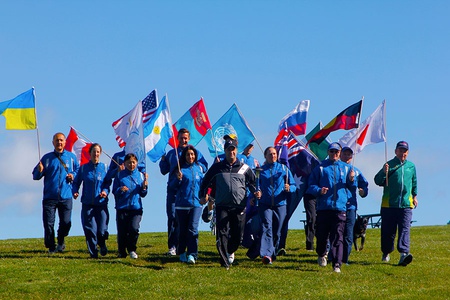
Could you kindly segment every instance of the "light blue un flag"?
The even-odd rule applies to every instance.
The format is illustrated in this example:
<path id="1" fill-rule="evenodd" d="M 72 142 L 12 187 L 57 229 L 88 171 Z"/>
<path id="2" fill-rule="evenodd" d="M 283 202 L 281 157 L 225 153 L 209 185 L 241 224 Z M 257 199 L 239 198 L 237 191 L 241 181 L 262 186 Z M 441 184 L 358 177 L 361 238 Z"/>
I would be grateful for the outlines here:
<path id="1" fill-rule="evenodd" d="M 238 153 L 242 152 L 246 146 L 254 141 L 254 137 L 248 125 L 235 104 L 233 104 L 227 112 L 212 126 L 212 130 L 208 131 L 205 137 L 208 147 L 210 153 L 212 157 L 216 157 L 216 155 L 224 154 L 224 141 L 223 137 L 228 134 L 236 134 L 238 141 Z"/>

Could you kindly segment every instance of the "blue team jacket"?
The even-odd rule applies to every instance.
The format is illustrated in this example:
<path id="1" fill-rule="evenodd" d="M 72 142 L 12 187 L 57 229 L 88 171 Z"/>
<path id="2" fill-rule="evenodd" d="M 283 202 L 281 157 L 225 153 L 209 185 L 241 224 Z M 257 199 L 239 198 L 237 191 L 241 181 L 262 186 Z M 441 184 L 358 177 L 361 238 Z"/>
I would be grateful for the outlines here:
<path id="1" fill-rule="evenodd" d="M 127 169 L 122 170 L 118 175 L 119 176 L 114 180 L 118 180 L 117 188 L 113 192 L 115 196 L 116 206 L 115 208 L 118 210 L 139 210 L 143 208 L 142 203 L 141 197 L 145 197 L 147 194 L 147 189 L 144 189 L 143 184 L 145 180 L 144 174 L 142 173 L 136 168 L 135 170 L 131 171 Z M 122 186 L 128 186 L 128 191 L 123 192 L 121 189 Z"/>
<path id="2" fill-rule="evenodd" d="M 95 164 L 90 161 L 89 162 L 81 166 L 74 180 L 72 190 L 73 193 L 78 193 L 81 183 L 83 183 L 83 188 L 81 198 L 81 203 L 86 204 L 98 206 L 103 205 L 107 205 L 108 201 L 108 198 L 103 198 L 99 196 L 102 191 L 102 185 L 104 181 L 107 171 L 106 163 L 99 163 Z M 108 194 L 110 189 L 103 190 Z"/>
<path id="3" fill-rule="evenodd" d="M 185 164 L 181 167 L 181 171 L 183 175 L 181 182 L 175 175 L 169 183 L 169 188 L 177 190 L 177 194 L 175 204 L 176 207 L 201 207 L 199 196 L 200 187 L 202 180 L 204 176 L 203 171 L 203 167 L 197 163 L 192 164 Z M 174 171 L 178 172 L 177 170 Z"/>
<path id="4" fill-rule="evenodd" d="M 281 206 L 287 204 L 287 198 L 289 194 L 296 191 L 296 187 L 294 179 L 289 169 L 284 165 L 278 162 L 270 164 L 263 164 L 259 179 L 260 189 L 262 193 L 261 199 L 259 200 L 259 204 L 262 204 L 272 206 Z M 284 186 L 287 182 L 290 186 L 290 192 L 284 191 Z"/>
<path id="5" fill-rule="evenodd" d="M 46 154 L 42 157 L 41 161 L 44 167 L 42 172 L 38 172 L 38 165 L 32 170 L 33 180 L 40 180 L 43 176 L 44 178 L 43 199 L 65 200 L 72 199 L 72 184 L 66 181 L 66 176 L 70 173 L 75 177 L 77 173 L 79 166 L 78 160 L 74 154 L 65 150 L 61 153 L 54 151 Z M 63 162 L 67 168 L 67 171 L 63 164 Z M 58 159 L 59 156 L 62 160 Z"/>
<path id="6" fill-rule="evenodd" d="M 331 210 L 346 211 L 346 205 L 349 198 L 351 197 L 350 192 L 354 192 L 356 189 L 356 177 L 353 183 L 348 178 L 352 166 L 349 165 L 339 160 L 333 161 L 328 159 L 323 161 L 320 165 L 313 169 L 312 173 L 309 175 L 307 194 L 310 194 L 316 197 L 316 207 L 318 211 L 325 210 Z M 328 187 L 328 192 L 322 196 L 320 192 L 322 187 Z"/>

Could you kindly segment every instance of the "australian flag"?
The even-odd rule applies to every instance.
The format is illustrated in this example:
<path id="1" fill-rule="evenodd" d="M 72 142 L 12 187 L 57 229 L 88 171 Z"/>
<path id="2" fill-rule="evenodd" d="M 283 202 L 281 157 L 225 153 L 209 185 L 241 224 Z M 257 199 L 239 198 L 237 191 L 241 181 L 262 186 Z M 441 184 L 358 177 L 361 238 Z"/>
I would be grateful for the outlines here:
<path id="1" fill-rule="evenodd" d="M 290 133 L 283 138 L 282 139 L 282 144 L 278 151 L 279 155 L 279 159 L 281 163 L 287 158 L 287 164 L 294 177 L 298 188 L 301 189 L 305 188 L 304 184 L 307 178 L 314 168 L 320 164 L 319 159 L 307 149 L 294 137 L 292 133 Z"/>
<path id="2" fill-rule="evenodd" d="M 142 100 L 142 107 L 143 113 L 142 117 L 143 123 L 144 123 L 148 122 L 150 118 L 155 112 L 158 106 L 157 93 L 155 88 L 145 99 Z"/>

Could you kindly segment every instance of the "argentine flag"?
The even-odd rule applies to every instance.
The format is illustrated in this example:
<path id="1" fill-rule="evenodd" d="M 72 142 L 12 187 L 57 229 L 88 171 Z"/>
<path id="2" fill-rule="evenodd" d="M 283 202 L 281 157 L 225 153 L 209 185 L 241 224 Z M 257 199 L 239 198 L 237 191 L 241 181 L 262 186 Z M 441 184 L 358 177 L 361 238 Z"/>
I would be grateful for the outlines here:
<path id="1" fill-rule="evenodd" d="M 165 149 L 172 135 L 172 123 L 168 103 L 167 94 L 161 101 L 157 109 L 148 122 L 143 125 L 145 149 L 147 155 L 152 162 L 158 161 L 165 153 Z"/>

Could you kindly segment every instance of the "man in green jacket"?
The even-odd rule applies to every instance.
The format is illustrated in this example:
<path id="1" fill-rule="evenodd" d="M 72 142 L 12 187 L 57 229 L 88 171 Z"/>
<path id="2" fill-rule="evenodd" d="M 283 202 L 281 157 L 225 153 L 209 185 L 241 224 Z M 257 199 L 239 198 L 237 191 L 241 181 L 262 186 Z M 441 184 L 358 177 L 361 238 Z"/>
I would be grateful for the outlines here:
<path id="1" fill-rule="evenodd" d="M 387 162 L 384 166 L 375 176 L 374 180 L 376 184 L 383 187 L 383 192 L 381 208 L 381 216 L 382 220 L 381 227 L 381 249 L 383 254 L 382 261 L 388 262 L 390 259 L 389 255 L 394 249 L 394 242 L 398 228 L 397 250 L 401 253 L 398 265 L 405 266 L 412 262 L 413 256 L 409 253 L 410 247 L 410 229 L 412 217 L 412 210 L 417 207 L 418 203 L 417 196 L 417 186 L 416 169 L 414 164 L 406 159 L 408 155 L 409 149 L 408 143 L 404 141 L 397 142 L 395 153 L 395 157 Z"/>

